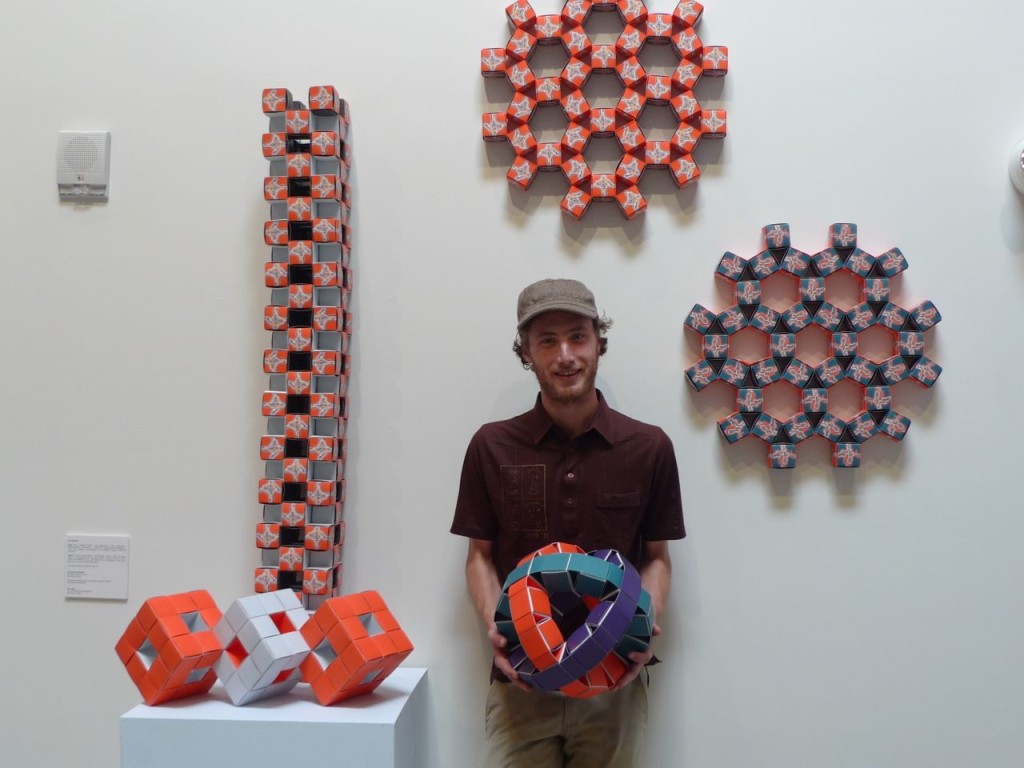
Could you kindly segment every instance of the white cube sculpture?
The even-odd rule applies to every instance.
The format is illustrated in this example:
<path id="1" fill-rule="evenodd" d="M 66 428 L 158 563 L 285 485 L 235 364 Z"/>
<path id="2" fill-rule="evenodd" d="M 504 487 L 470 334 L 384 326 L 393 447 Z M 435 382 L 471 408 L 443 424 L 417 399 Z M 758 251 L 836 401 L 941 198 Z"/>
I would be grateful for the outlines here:
<path id="1" fill-rule="evenodd" d="M 293 590 L 278 590 L 240 598 L 231 605 L 213 629 L 225 651 L 213 667 L 234 706 L 239 706 L 287 692 L 301 680 L 299 666 L 311 650 L 299 631 L 309 617 Z"/>

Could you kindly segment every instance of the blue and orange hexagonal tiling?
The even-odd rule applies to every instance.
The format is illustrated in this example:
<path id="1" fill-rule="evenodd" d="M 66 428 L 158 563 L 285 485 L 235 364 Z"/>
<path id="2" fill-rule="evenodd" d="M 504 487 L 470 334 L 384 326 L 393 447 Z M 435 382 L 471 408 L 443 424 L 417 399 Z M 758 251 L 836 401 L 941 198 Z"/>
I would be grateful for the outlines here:
<path id="1" fill-rule="evenodd" d="M 902 441 L 911 420 L 892 408 L 892 387 L 907 380 L 930 388 L 939 377 L 942 367 L 925 355 L 925 333 L 942 319 L 933 302 L 925 301 L 908 311 L 892 300 L 889 281 L 909 266 L 898 247 L 876 257 L 858 248 L 856 224 L 832 224 L 828 247 L 812 256 L 792 247 L 788 223 L 763 227 L 764 250 L 747 260 L 727 251 L 715 272 L 733 286 L 735 304 L 718 313 L 696 304 L 684 324 L 703 337 L 701 359 L 686 371 L 687 380 L 697 391 L 721 379 L 737 390 L 736 410 L 717 424 L 729 444 L 753 434 L 769 446 L 768 464 L 775 469 L 796 466 L 796 444 L 817 435 L 832 444 L 832 464 L 838 467 L 859 467 L 862 443 L 877 434 Z M 800 391 L 800 411 L 782 421 L 764 411 L 764 389 L 782 381 Z M 795 302 L 782 310 L 762 302 L 762 281 L 775 274 L 788 275 L 799 287 Z M 861 391 L 860 409 L 849 419 L 841 419 L 830 408 L 830 390 L 843 380 L 854 381 Z M 860 302 L 845 311 L 829 300 L 827 277 L 844 274 L 858 281 Z M 816 327 L 830 335 L 829 354 L 813 365 L 802 358 L 798 336 L 803 330 Z M 768 355 L 756 360 L 742 359 L 733 348 L 737 333 L 751 327 L 768 338 Z M 859 353 L 861 335 L 877 326 L 892 336 L 891 354 L 878 359 Z"/>

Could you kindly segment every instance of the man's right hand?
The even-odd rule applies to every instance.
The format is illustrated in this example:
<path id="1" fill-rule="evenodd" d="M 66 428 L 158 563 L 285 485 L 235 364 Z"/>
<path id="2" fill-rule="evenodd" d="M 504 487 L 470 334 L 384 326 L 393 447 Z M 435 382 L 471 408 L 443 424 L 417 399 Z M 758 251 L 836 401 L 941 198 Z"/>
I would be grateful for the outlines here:
<path id="1" fill-rule="evenodd" d="M 487 635 L 494 651 L 494 664 L 497 669 L 508 678 L 510 682 L 528 693 L 533 688 L 524 681 L 520 679 L 518 674 L 509 661 L 507 650 L 507 639 L 497 631 L 496 627 L 492 622 L 488 628 Z"/>

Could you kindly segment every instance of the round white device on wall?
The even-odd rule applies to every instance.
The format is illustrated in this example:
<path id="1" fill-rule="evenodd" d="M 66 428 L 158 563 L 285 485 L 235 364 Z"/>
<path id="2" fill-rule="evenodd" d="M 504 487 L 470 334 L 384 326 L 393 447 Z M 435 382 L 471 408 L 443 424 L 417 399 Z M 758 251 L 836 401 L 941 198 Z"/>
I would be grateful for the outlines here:
<path id="1" fill-rule="evenodd" d="M 1019 193 L 1024 194 L 1024 139 L 1015 146 L 1011 156 L 1009 166 L 1009 175 L 1012 182 Z"/>

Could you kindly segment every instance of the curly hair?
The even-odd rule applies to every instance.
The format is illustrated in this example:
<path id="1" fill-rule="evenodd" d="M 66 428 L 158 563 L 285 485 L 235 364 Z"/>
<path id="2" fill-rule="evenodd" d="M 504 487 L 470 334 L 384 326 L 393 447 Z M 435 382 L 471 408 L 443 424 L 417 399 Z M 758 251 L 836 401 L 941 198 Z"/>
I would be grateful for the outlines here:
<path id="1" fill-rule="evenodd" d="M 603 314 L 600 318 L 593 320 L 594 330 L 598 337 L 599 351 L 599 356 L 603 356 L 607 352 L 608 344 L 608 340 L 606 335 L 614 321 Z M 518 332 L 512 346 L 512 349 L 519 359 L 524 369 L 531 370 L 531 365 L 526 358 L 524 353 L 525 343 L 525 338 L 529 331 L 532 322 Z"/>

